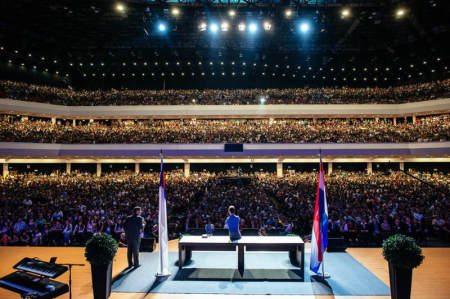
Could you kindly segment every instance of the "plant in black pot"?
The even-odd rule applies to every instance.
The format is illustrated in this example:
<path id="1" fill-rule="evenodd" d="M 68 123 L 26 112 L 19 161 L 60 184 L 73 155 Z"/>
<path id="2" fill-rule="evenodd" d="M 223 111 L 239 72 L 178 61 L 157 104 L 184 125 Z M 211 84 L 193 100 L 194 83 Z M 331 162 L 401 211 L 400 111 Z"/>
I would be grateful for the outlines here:
<path id="1" fill-rule="evenodd" d="M 111 291 L 112 271 L 112 262 L 118 248 L 118 244 L 110 235 L 104 234 L 99 234 L 94 236 L 86 243 L 85 254 L 86 259 L 91 265 L 92 279 L 94 299 L 107 299 L 109 296 Z"/>
<path id="2" fill-rule="evenodd" d="M 396 234 L 383 241 L 382 250 L 384 258 L 389 262 L 389 270 L 390 280 L 391 298 L 396 299 L 403 299 L 410 298 L 412 277 L 412 270 L 420 265 L 424 259 L 421 248 L 416 243 L 414 239 L 400 234 Z"/>

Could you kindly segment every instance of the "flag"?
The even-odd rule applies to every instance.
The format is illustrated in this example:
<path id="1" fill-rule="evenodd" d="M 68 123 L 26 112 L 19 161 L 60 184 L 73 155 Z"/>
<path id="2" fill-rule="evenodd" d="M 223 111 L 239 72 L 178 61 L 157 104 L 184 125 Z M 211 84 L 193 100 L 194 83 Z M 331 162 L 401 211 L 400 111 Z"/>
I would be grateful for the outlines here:
<path id="1" fill-rule="evenodd" d="M 317 273 L 323 260 L 323 256 L 327 246 L 328 220 L 328 214 L 326 197 L 323 166 L 321 156 L 320 159 L 320 167 L 318 184 L 316 198 L 312 232 L 311 239 L 311 253 L 310 270 Z"/>
<path id="2" fill-rule="evenodd" d="M 168 232 L 167 217 L 166 202 L 165 183 L 165 179 L 163 167 L 163 161 L 162 150 L 161 153 L 161 166 L 160 175 L 159 198 L 159 220 L 158 218 L 159 227 L 158 231 L 159 237 L 159 254 L 160 266 L 159 271 L 157 275 L 161 276 L 165 276 L 170 274 L 168 268 L 169 265 L 168 260 Z"/>

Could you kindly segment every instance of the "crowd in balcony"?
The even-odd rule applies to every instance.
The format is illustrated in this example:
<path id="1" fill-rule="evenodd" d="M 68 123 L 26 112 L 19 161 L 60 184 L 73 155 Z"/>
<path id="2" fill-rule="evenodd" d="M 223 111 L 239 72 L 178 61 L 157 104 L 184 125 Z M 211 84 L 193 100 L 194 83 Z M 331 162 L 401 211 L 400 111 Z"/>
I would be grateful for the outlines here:
<path id="1" fill-rule="evenodd" d="M 109 173 L 98 177 L 92 174 L 75 172 L 71 174 L 55 173 L 48 175 L 33 173 L 20 174 L 12 173 L 0 180 L 0 245 L 61 246 L 83 245 L 90 236 L 100 233 L 110 234 L 123 245 L 125 243 L 123 221 L 136 205 L 142 207 L 146 224 L 143 235 L 156 237 L 158 229 L 158 195 L 159 173 Z M 166 184 L 169 230 L 169 237 L 174 238 L 194 228 L 203 229 L 208 222 L 216 228 L 223 228 L 228 206 L 232 204 L 237 207 L 237 213 L 241 218 L 241 229 L 253 228 L 263 236 L 275 230 L 285 234 L 294 233 L 305 236 L 310 234 L 312 222 L 317 182 L 317 173 L 288 171 L 282 179 L 270 172 L 257 172 L 252 174 L 197 172 L 186 178 L 182 172 L 174 171 L 166 173 Z M 431 239 L 448 243 L 450 225 L 448 192 L 449 176 L 444 173 L 435 172 L 431 173 L 413 171 L 409 173 L 428 183 L 422 183 L 398 171 L 369 173 L 337 171 L 326 176 L 326 185 L 329 219 L 328 227 L 330 235 L 342 235 L 349 245 L 377 246 L 385 238 L 398 232 L 412 236 L 425 246 Z M 230 176 L 237 177 L 241 180 L 229 180 Z"/>
<path id="2" fill-rule="evenodd" d="M 422 142 L 445 141 L 450 139 L 450 117 L 447 113 L 442 115 L 415 118 L 415 122 L 399 119 L 395 125 L 392 119 L 278 119 L 252 119 L 210 120 L 193 119 L 187 120 L 157 120 L 99 121 L 80 123 L 74 126 L 72 121 L 59 120 L 54 124 L 48 119 L 24 119 L 9 115 L 0 116 L 0 141 L 15 142 L 56 143 L 66 144 L 141 143 L 370 143 L 393 142 Z"/>
<path id="3" fill-rule="evenodd" d="M 123 105 L 216 105 L 275 104 L 365 104 L 384 103 L 391 104 L 429 100 L 448 95 L 450 88 L 450 79 L 447 80 L 385 88 L 374 87 L 368 88 L 351 88 L 347 87 L 331 88 L 302 88 L 280 89 L 227 89 L 215 90 L 211 89 L 197 90 L 111 90 L 105 91 L 99 90 L 91 91 L 35 85 L 10 81 L 0 81 L 0 98 L 8 98 L 20 100 L 74 106 Z"/>

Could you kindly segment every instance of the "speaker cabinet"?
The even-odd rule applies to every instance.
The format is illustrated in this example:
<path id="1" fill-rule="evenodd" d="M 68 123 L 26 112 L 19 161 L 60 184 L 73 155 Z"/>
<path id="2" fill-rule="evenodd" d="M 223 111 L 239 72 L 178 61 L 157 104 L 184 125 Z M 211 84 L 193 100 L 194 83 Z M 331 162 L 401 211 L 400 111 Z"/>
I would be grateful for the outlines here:
<path id="1" fill-rule="evenodd" d="M 154 248 L 155 239 L 153 238 L 143 238 L 141 239 L 140 248 L 139 252 L 153 252 Z"/>
<path id="2" fill-rule="evenodd" d="M 345 252 L 345 251 L 347 248 L 347 246 L 345 242 L 343 237 L 334 237 L 332 238 L 328 238 L 328 242 L 327 249 L 328 252 Z"/>

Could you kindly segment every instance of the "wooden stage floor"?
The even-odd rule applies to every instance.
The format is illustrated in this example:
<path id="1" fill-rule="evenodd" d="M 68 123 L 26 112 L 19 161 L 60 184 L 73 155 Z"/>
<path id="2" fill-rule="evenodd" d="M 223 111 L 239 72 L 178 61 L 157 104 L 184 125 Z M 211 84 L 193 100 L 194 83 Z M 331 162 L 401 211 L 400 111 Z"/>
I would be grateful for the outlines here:
<path id="1" fill-rule="evenodd" d="M 74 267 L 72 276 L 73 286 L 73 299 L 93 299 L 91 283 L 90 266 L 84 259 L 84 248 L 74 247 L 0 247 L 0 278 L 13 271 L 12 266 L 24 257 L 36 257 L 47 261 L 53 256 L 58 257 L 57 263 L 84 263 L 86 267 Z M 450 248 L 424 248 L 425 262 L 413 272 L 412 299 L 450 299 Z M 298 296 L 286 295 L 282 296 L 254 295 L 222 295 L 200 294 L 150 294 L 146 295 L 139 293 L 112 293 L 110 299 L 214 299 L 265 299 L 269 298 L 302 299 L 310 299 L 314 298 L 321 299 L 388 299 L 391 297 L 381 296 Z M 381 248 L 350 248 L 346 251 L 389 286 L 389 277 L 387 264 L 381 254 Z M 126 267 L 126 248 L 120 248 L 115 258 L 113 266 L 113 275 L 117 274 Z M 18 294 L 0 288 L 0 299 L 13 299 L 21 298 Z M 169 251 L 178 251 L 177 240 L 169 242 Z M 68 271 L 56 280 L 68 283 Z M 69 298 L 68 293 L 57 298 Z"/>

